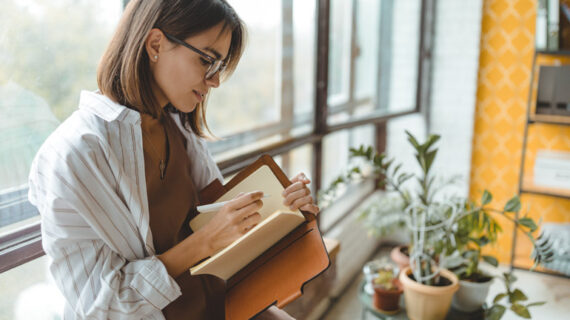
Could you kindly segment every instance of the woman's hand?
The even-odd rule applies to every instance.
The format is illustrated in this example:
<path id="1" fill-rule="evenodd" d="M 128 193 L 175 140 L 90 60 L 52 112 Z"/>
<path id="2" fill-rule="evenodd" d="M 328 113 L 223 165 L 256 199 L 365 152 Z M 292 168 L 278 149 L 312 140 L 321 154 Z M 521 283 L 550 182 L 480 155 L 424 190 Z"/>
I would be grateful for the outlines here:
<path id="1" fill-rule="evenodd" d="M 204 233 L 210 238 L 209 245 L 212 253 L 216 252 L 230 244 L 251 229 L 260 222 L 261 217 L 258 212 L 264 204 L 261 200 L 263 192 L 257 191 L 245 194 L 241 194 L 230 201 L 218 211 L 215 215 L 204 227 Z"/>
<path id="2" fill-rule="evenodd" d="M 282 202 L 292 210 L 299 209 L 305 211 L 310 212 L 316 215 L 319 213 L 320 209 L 313 203 L 313 199 L 310 191 L 307 186 L 311 181 L 302 173 L 298 173 L 295 177 L 291 179 L 292 184 L 283 191 L 284 202 Z"/>

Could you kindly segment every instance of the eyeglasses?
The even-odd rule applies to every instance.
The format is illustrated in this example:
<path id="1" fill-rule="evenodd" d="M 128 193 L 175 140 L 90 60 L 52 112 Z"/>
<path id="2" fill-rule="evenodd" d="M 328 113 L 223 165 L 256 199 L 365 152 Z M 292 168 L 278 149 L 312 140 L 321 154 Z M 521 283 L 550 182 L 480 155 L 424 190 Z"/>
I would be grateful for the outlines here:
<path id="1" fill-rule="evenodd" d="M 214 77 L 215 74 L 219 72 L 223 72 L 227 66 L 224 60 L 214 58 L 200 50 L 185 42 L 165 32 L 163 32 L 167 38 L 171 41 L 181 45 L 197 53 L 205 59 L 209 66 L 205 74 L 205 80 L 209 80 Z"/>

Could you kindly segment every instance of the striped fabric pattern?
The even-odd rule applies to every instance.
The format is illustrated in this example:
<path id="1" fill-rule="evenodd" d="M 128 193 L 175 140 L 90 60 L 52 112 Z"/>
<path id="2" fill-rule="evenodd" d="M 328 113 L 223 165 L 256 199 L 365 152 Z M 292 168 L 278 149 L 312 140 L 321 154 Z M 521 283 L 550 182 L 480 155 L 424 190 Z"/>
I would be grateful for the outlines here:
<path id="1" fill-rule="evenodd" d="M 66 299 L 65 319 L 164 319 L 161 310 L 182 293 L 173 278 L 169 276 L 164 266 L 154 255 L 152 235 L 149 229 L 149 214 L 145 176 L 140 113 L 115 103 L 99 93 L 82 91 L 79 108 L 50 135 L 38 152 L 32 164 L 29 180 L 29 200 L 40 211 L 42 222 L 42 241 L 44 250 L 50 259 L 50 271 Z M 195 184 L 199 190 L 216 178 L 222 180 L 221 174 L 206 146 L 204 141 L 190 132 L 181 129 L 188 141 L 188 155 L 192 161 L 192 173 Z M 177 115 L 171 114 L 177 125 L 183 128 Z"/>

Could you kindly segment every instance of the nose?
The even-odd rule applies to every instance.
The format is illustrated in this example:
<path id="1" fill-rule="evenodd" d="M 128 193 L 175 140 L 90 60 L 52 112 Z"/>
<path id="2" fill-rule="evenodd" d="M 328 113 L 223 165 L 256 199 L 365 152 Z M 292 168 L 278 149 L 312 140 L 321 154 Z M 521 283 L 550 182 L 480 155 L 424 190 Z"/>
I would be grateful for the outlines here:
<path id="1" fill-rule="evenodd" d="M 206 84 L 210 87 L 215 88 L 219 87 L 220 82 L 220 78 L 219 73 L 218 71 L 217 73 L 213 75 L 210 79 L 205 79 Z"/>

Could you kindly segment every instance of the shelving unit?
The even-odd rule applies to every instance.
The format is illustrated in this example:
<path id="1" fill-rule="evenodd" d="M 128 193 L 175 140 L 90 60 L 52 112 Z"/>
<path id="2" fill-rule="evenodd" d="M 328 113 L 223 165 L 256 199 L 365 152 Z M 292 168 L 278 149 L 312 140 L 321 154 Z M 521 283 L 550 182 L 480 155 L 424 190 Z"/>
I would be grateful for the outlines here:
<path id="1" fill-rule="evenodd" d="M 527 107 L 527 113 L 524 132 L 519 179 L 519 194 L 527 194 L 538 195 L 566 200 L 570 198 L 570 189 L 565 189 L 536 185 L 534 181 L 534 172 L 526 166 L 535 162 L 536 154 L 534 159 L 528 153 L 529 144 L 529 135 L 536 134 L 536 131 L 541 132 L 539 129 L 546 131 L 553 131 L 570 126 L 570 115 L 537 114 L 538 80 L 538 75 L 540 66 L 549 66 L 570 65 L 570 51 L 558 51 L 554 52 L 536 51 L 534 56 L 533 61 Z M 522 266 L 515 261 L 515 255 L 517 240 L 517 232 L 515 227 L 513 234 L 513 239 L 511 253 L 511 267 L 519 269 L 528 269 L 528 266 Z M 540 272 L 558 275 L 563 275 L 557 271 L 539 267 L 538 271 Z"/>
<path id="2" fill-rule="evenodd" d="M 536 76 L 540 66 L 570 65 L 570 51 L 559 51 L 553 52 L 537 51 L 534 56 L 527 107 L 527 114 L 524 133 L 519 180 L 519 193 L 531 193 L 564 198 L 570 198 L 570 190 L 543 187 L 534 185 L 532 178 L 525 176 L 525 168 L 528 142 L 529 126 L 538 124 L 566 126 L 570 126 L 570 116 L 539 114 L 535 113 L 536 107 L 536 103 L 538 92 L 538 79 Z M 545 59 L 539 59 L 542 57 L 548 57 L 556 62 L 545 63 Z M 561 59 L 565 63 L 560 63 Z"/>

